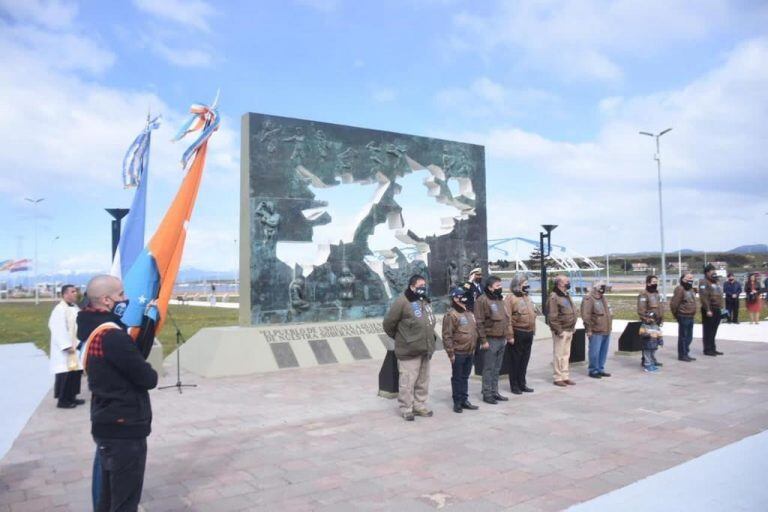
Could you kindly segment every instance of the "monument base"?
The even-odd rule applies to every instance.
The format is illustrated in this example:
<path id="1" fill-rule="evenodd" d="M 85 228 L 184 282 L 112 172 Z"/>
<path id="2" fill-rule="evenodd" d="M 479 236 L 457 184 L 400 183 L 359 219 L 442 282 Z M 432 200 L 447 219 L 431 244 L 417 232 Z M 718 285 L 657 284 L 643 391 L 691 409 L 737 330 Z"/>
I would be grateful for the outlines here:
<path id="1" fill-rule="evenodd" d="M 202 329 L 181 346 L 181 365 L 183 369 L 204 377 L 220 377 L 269 372 L 277 370 L 374 359 L 383 360 L 388 349 L 392 349 L 393 341 L 382 331 L 382 319 L 370 318 L 357 321 L 322 323 L 304 323 L 285 325 L 265 325 L 246 327 L 235 326 L 206 328 Z M 176 357 L 173 353 L 167 357 Z"/>

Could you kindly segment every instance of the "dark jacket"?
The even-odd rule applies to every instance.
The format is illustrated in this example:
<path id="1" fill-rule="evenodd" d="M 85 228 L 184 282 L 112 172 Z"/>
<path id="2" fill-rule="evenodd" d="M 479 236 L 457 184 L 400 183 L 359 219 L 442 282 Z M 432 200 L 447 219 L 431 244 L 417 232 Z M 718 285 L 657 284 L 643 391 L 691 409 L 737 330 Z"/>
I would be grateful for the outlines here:
<path id="1" fill-rule="evenodd" d="M 427 354 L 431 356 L 435 349 L 435 343 L 436 337 L 434 329 L 436 322 L 429 299 L 420 298 L 407 289 L 404 295 L 399 296 L 392 305 L 383 321 L 383 328 L 386 334 L 395 340 L 395 354 L 398 359 L 409 359 Z"/>
<path id="2" fill-rule="evenodd" d="M 474 307 L 476 302 L 479 297 L 483 295 L 483 287 L 482 282 L 480 283 L 470 282 L 470 286 L 471 292 L 468 297 L 467 308 L 470 311 L 474 311 Z"/>
<path id="3" fill-rule="evenodd" d="M 704 314 L 722 309 L 724 304 L 723 293 L 721 285 L 717 282 L 714 283 L 706 279 L 699 284 L 699 296 L 702 310 Z"/>
<path id="4" fill-rule="evenodd" d="M 122 328 L 105 330 L 97 334 L 89 345 L 87 369 L 88 384 L 92 392 L 91 413 L 92 433 L 94 437 L 107 438 L 143 438 L 149 435 L 151 431 L 152 413 L 148 390 L 157 386 L 158 374 L 145 359 L 140 350 L 125 330 Z M 86 340 L 99 325 L 108 322 L 114 322 L 123 327 L 119 317 L 111 313 L 88 308 L 78 313 L 78 339 Z"/>
<path id="5" fill-rule="evenodd" d="M 572 300 L 569 294 L 562 292 L 560 289 L 556 288 L 550 295 L 547 305 L 547 321 L 552 333 L 558 336 L 564 331 L 573 331 L 577 321 L 577 314 Z"/>
<path id="6" fill-rule="evenodd" d="M 658 292 L 648 292 L 647 290 L 643 290 L 638 296 L 637 303 L 637 312 L 640 319 L 643 323 L 661 326 L 663 323 L 664 305 Z"/>
<path id="7" fill-rule="evenodd" d="M 612 330 L 612 311 L 604 295 L 592 290 L 583 300 L 581 306 L 581 316 L 587 333 L 602 334 L 610 334 Z"/>
<path id="8" fill-rule="evenodd" d="M 469 311 L 460 311 L 453 306 L 443 317 L 442 334 L 443 344 L 446 352 L 449 357 L 455 353 L 464 354 L 470 354 L 474 352 L 478 336 L 474 315 Z"/>
<path id="9" fill-rule="evenodd" d="M 682 285 L 678 285 L 674 290 L 670 305 L 671 311 L 675 318 L 684 317 L 691 317 L 695 316 L 697 307 L 696 294 L 696 290 L 692 287 L 687 291 Z"/>
<path id="10" fill-rule="evenodd" d="M 489 293 L 485 293 L 476 300 L 474 312 L 480 343 L 485 343 L 489 337 L 512 339 L 513 333 L 510 324 L 510 320 L 502 298 L 494 298 Z"/>
<path id="11" fill-rule="evenodd" d="M 741 283 L 737 281 L 731 282 L 726 280 L 723 286 L 723 290 L 727 298 L 732 298 L 732 295 L 736 294 L 737 296 L 742 293 L 742 287 Z"/>

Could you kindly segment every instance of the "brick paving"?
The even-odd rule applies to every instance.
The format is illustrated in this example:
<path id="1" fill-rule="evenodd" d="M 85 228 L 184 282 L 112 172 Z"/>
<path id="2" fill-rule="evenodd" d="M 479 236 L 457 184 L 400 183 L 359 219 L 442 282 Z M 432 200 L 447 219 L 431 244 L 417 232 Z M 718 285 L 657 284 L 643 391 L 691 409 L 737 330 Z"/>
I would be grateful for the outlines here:
<path id="1" fill-rule="evenodd" d="M 768 428 L 768 343 L 720 342 L 725 357 L 700 357 L 701 340 L 694 341 L 696 363 L 686 364 L 674 360 L 674 339 L 669 339 L 659 358 L 666 363 L 660 374 L 643 374 L 637 357 L 610 355 L 608 368 L 614 377 L 597 381 L 586 377 L 585 366 L 573 367 L 576 386 L 561 390 L 550 383 L 551 342 L 535 342 L 528 382 L 537 391 L 495 406 L 479 403 L 481 409 L 457 415 L 450 410 L 449 364 L 443 352 L 433 358 L 431 403 L 436 416 L 406 423 L 397 416 L 396 402 L 376 397 L 379 360 L 289 370 L 245 377 L 209 379 L 186 375 L 185 380 L 200 385 L 179 395 L 175 390 L 153 391 L 154 430 L 149 439 L 149 455 L 142 506 L 145 511 L 357 510 L 556 511 L 616 489 Z M 94 448 L 90 435 L 87 408 L 60 410 L 46 397 L 0 465 L 0 511 L 89 511 L 91 466 Z M 479 402 L 479 380 L 470 381 L 471 400 Z M 175 367 L 169 366 L 163 384 L 175 383 Z"/>

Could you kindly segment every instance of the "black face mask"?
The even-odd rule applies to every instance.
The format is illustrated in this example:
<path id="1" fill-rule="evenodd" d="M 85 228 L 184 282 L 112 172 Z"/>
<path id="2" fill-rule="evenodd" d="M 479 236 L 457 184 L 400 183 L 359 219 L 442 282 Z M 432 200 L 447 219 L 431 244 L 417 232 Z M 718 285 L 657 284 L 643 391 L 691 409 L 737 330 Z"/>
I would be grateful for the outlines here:
<path id="1" fill-rule="evenodd" d="M 464 296 L 461 296 L 460 301 L 463 305 L 464 304 L 468 302 L 468 297 Z"/>
<path id="2" fill-rule="evenodd" d="M 119 317 L 123 316 L 129 304 L 129 299 L 122 300 L 124 301 L 115 302 L 111 310 L 112 313 Z"/>
<path id="3" fill-rule="evenodd" d="M 685 290 L 690 290 L 692 287 L 692 283 L 687 281 L 682 281 L 681 284 Z"/>
<path id="4" fill-rule="evenodd" d="M 606 288 L 605 286 L 601 286 L 598 288 L 598 292 L 601 294 L 604 294 L 606 290 Z"/>
<path id="5" fill-rule="evenodd" d="M 528 285 L 526 285 L 521 287 L 521 291 L 525 294 L 528 294 L 530 289 L 530 286 Z"/>
<path id="6" fill-rule="evenodd" d="M 427 290 L 426 286 L 421 286 L 423 287 L 416 287 L 414 291 L 417 296 L 422 297 L 426 296 L 427 292 Z"/>
<path id="7" fill-rule="evenodd" d="M 658 285 L 656 284 L 651 284 L 646 286 L 646 290 L 651 293 L 655 293 L 657 291 Z"/>
<path id="8" fill-rule="evenodd" d="M 490 290 L 491 295 L 496 298 L 500 298 L 499 299 L 503 297 L 503 293 L 502 289 L 498 288 L 500 289 Z"/>
<path id="9" fill-rule="evenodd" d="M 479 284 L 480 282 L 481 284 L 482 278 L 483 277 L 478 276 L 474 278 L 474 282 Z"/>
<path id="10" fill-rule="evenodd" d="M 570 290 L 571 288 L 571 284 L 569 283 L 568 282 L 565 286 L 565 290 Z"/>
<path id="11" fill-rule="evenodd" d="M 712 283 L 713 281 L 713 283 L 718 281 L 718 277 L 715 273 L 711 274 L 709 278 Z"/>

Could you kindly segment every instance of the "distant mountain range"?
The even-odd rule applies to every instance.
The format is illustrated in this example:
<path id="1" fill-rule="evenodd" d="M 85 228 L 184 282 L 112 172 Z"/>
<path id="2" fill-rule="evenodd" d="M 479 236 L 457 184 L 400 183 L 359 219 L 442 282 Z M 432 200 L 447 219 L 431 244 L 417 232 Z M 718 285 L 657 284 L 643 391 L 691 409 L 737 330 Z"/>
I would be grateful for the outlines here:
<path id="1" fill-rule="evenodd" d="M 190 267 L 180 269 L 176 282 L 192 282 L 207 281 L 232 280 L 236 278 L 236 272 L 232 271 L 217 272 Z M 107 271 L 94 271 L 90 272 L 55 273 L 53 274 L 47 273 L 39 274 L 38 281 L 41 283 L 64 283 L 76 285 L 85 285 L 91 277 L 100 273 L 104 273 Z M 22 283 L 26 283 L 27 279 L 32 279 L 31 271 L 17 274 L 6 274 L 0 275 L 0 281 L 5 281 Z"/>
<path id="2" fill-rule="evenodd" d="M 753 244 L 751 245 L 744 245 L 725 251 L 706 251 L 707 253 L 712 255 L 717 254 L 737 254 L 741 255 L 750 254 L 768 254 L 768 245 L 764 244 Z M 628 253 L 612 253 L 610 257 L 642 257 L 658 255 L 658 251 L 640 251 L 642 252 Z M 696 254 L 702 254 L 705 252 L 701 250 L 687 249 L 688 248 L 680 250 L 681 255 L 688 256 Z M 668 250 L 667 255 L 675 255 L 679 252 L 676 250 Z"/>

